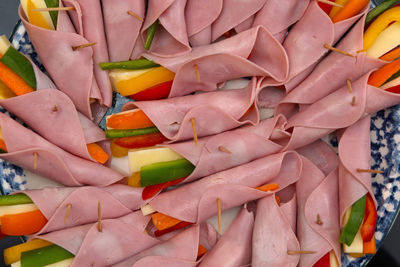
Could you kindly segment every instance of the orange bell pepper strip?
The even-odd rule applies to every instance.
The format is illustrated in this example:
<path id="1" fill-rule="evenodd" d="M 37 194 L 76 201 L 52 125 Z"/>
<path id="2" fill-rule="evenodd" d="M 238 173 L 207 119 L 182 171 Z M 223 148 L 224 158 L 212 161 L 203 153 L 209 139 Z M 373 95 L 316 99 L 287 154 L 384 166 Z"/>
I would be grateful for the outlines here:
<path id="1" fill-rule="evenodd" d="M 207 252 L 207 249 L 201 245 L 200 244 L 198 248 L 198 252 L 197 259 L 198 259 L 202 256 Z"/>
<path id="2" fill-rule="evenodd" d="M 279 188 L 278 184 L 274 183 L 270 184 L 268 184 L 255 188 L 255 189 L 266 192 L 269 191 L 273 191 L 278 189 Z"/>
<path id="3" fill-rule="evenodd" d="M 332 18 L 332 22 L 335 23 L 345 20 L 352 17 L 356 15 L 364 8 L 368 5 L 370 1 L 368 0 L 351 0 Z"/>
<path id="4" fill-rule="evenodd" d="M 6 144 L 5 143 L 3 139 L 0 139 L 0 150 L 5 151 L 3 152 L 7 152 Z"/>
<path id="5" fill-rule="evenodd" d="M 400 58 L 400 47 L 398 47 L 396 48 L 391 51 L 380 57 L 381 60 L 390 61 Z"/>
<path id="6" fill-rule="evenodd" d="M 174 226 L 164 230 L 158 230 L 154 232 L 155 237 L 158 237 L 164 235 L 173 231 L 181 229 L 186 227 L 190 225 L 192 225 L 192 223 L 188 222 L 184 222 L 182 221 Z"/>
<path id="7" fill-rule="evenodd" d="M 368 81 L 368 84 L 372 86 L 379 87 L 385 83 L 391 76 L 400 70 L 400 58 L 396 60 L 391 62 L 385 65 L 371 74 Z"/>
<path id="8" fill-rule="evenodd" d="M 370 241 L 364 241 L 363 244 L 363 254 L 376 254 L 376 241 L 374 237 L 372 237 Z"/>
<path id="9" fill-rule="evenodd" d="M 157 212 L 153 214 L 152 215 L 152 221 L 155 227 L 159 230 L 164 230 L 174 226 L 181 222 L 183 222 L 182 221 L 169 216 L 162 213 Z"/>
<path id="10" fill-rule="evenodd" d="M 28 93 L 36 91 L 32 88 L 19 76 L 8 67 L 4 64 L 0 62 L 0 80 L 17 95 L 22 95 Z"/>
<path id="11" fill-rule="evenodd" d="M 36 210 L 34 211 L 16 214 L 5 215 L 0 217 L 1 225 L 1 230 L 4 234 L 12 236 L 26 235 L 30 235 L 35 233 L 41 230 L 47 222 L 46 217 L 42 214 L 40 210 Z"/>
<path id="12" fill-rule="evenodd" d="M 102 164 L 106 163 L 109 158 L 109 156 L 99 145 L 95 143 L 90 143 L 92 144 L 87 144 L 87 148 L 89 153 L 92 158 Z"/>
<path id="13" fill-rule="evenodd" d="M 367 196 L 366 203 L 364 219 L 363 223 L 361 227 L 361 233 L 363 241 L 366 242 L 370 241 L 373 237 L 375 232 L 376 226 L 377 216 L 377 212 L 372 198 L 369 193 Z"/>
<path id="14" fill-rule="evenodd" d="M 142 110 L 137 109 L 137 110 L 131 112 L 119 114 L 114 114 L 110 116 L 107 120 L 107 127 L 114 129 L 137 129 L 146 128 L 154 126 L 154 124 L 146 115 Z"/>

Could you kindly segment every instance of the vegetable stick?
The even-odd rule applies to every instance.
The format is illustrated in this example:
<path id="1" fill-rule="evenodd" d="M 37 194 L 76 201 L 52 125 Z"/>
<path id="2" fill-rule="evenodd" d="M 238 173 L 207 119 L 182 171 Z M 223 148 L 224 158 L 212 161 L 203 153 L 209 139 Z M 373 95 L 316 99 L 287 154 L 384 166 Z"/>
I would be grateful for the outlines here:
<path id="1" fill-rule="evenodd" d="M 159 230 L 164 230 L 174 226 L 181 222 L 181 220 L 176 219 L 167 215 L 158 212 L 153 214 L 152 215 L 152 220 L 155 227 Z"/>
<path id="2" fill-rule="evenodd" d="M 380 57 L 381 60 L 390 61 L 398 59 L 400 56 L 400 47 L 398 47 L 396 48 L 391 51 Z"/>
<path id="3" fill-rule="evenodd" d="M 47 220 L 41 212 L 40 210 L 33 211 L 24 213 L 9 215 L 5 215 L 0 217 L 1 223 L 1 230 L 4 234 L 17 236 L 18 235 L 28 235 L 33 234 L 41 230 L 47 222 Z"/>
<path id="4" fill-rule="evenodd" d="M 332 22 L 335 23 L 347 19 L 356 15 L 364 8 L 368 5 L 370 1 L 368 0 L 351 0 L 332 18 Z"/>
<path id="5" fill-rule="evenodd" d="M 364 240 L 363 245 L 363 253 L 366 254 L 376 254 L 376 242 L 375 237 L 372 237 L 370 241 L 365 242 Z"/>
<path id="6" fill-rule="evenodd" d="M 368 84 L 372 86 L 379 87 L 385 83 L 391 76 L 400 70 L 400 59 L 393 61 L 385 65 L 371 74 L 368 81 Z"/>
<path id="7" fill-rule="evenodd" d="M 255 189 L 266 192 L 269 191 L 273 191 L 278 189 L 279 188 L 278 184 L 274 183 L 265 185 L 255 188 Z"/>
<path id="8" fill-rule="evenodd" d="M 2 80 L 5 85 L 9 88 L 17 95 L 22 95 L 28 93 L 36 91 L 30 87 L 25 81 L 14 72 L 5 65 L 4 64 L 0 62 L 0 80 Z"/>
<path id="9" fill-rule="evenodd" d="M 109 156 L 98 144 L 94 143 L 90 143 L 92 144 L 87 144 L 88 151 L 91 157 L 100 163 L 103 164 L 109 159 Z"/>
<path id="10" fill-rule="evenodd" d="M 6 265 L 10 265 L 13 263 L 20 261 L 22 252 L 28 251 L 40 248 L 53 244 L 49 242 L 41 239 L 35 239 L 24 243 L 10 247 L 4 250 L 4 261 Z"/>
<path id="11" fill-rule="evenodd" d="M 154 126 L 154 124 L 146 115 L 142 110 L 138 109 L 132 111 L 123 113 L 119 113 L 111 115 L 112 116 L 107 117 L 107 128 L 116 129 L 135 129 L 146 128 Z"/>

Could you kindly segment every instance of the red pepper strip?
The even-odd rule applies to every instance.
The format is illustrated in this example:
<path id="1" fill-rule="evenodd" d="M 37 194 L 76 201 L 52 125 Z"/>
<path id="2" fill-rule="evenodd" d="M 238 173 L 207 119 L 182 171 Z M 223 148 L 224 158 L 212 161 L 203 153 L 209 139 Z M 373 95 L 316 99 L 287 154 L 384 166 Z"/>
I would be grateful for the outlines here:
<path id="1" fill-rule="evenodd" d="M 129 96 L 129 97 L 136 101 L 141 101 L 154 100 L 163 99 L 168 97 L 173 83 L 173 80 L 172 80 L 154 86 L 147 89 L 138 93 Z"/>
<path id="2" fill-rule="evenodd" d="M 369 193 L 367 196 L 366 203 L 364 221 L 361 228 L 361 234 L 364 242 L 370 241 L 373 236 L 374 236 L 376 226 L 377 216 L 377 212 L 372 198 Z"/>
<path id="3" fill-rule="evenodd" d="M 125 148 L 139 148 L 155 146 L 155 145 L 163 143 L 163 142 L 168 140 L 168 139 L 158 132 L 154 133 L 153 133 L 142 135 L 127 137 L 118 138 L 113 142 L 118 145 Z"/>
<path id="4" fill-rule="evenodd" d="M 386 89 L 386 91 L 399 94 L 400 92 L 400 85 L 399 85 Z"/>
<path id="5" fill-rule="evenodd" d="M 143 189 L 142 194 L 142 199 L 145 200 L 152 198 L 154 196 L 162 190 L 171 186 L 177 185 L 178 184 L 187 178 L 188 177 L 183 177 L 178 179 L 155 185 L 147 186 Z"/>
<path id="6" fill-rule="evenodd" d="M 155 237 L 158 237 L 173 231 L 183 228 L 192 224 L 193 223 L 187 222 L 181 222 L 169 228 L 164 230 L 156 230 L 154 233 Z"/>
<path id="7" fill-rule="evenodd" d="M 320 7 L 325 13 L 329 15 L 330 12 L 332 8 L 332 5 L 331 5 L 324 3 L 318 2 L 320 3 L 318 3 Z"/>
<path id="8" fill-rule="evenodd" d="M 330 267 L 330 252 L 327 253 L 314 264 L 313 267 Z"/>

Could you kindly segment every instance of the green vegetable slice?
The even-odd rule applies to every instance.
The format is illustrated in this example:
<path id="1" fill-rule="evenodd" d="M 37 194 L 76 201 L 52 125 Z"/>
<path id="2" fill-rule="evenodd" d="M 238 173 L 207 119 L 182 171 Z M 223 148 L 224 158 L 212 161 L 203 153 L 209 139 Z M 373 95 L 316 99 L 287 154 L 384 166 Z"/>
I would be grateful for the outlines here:
<path id="1" fill-rule="evenodd" d="M 27 195 L 23 194 L 16 194 L 14 195 L 1 195 L 0 198 L 0 206 L 18 205 L 22 204 L 26 204 L 33 203 L 33 202 Z"/>
<path id="2" fill-rule="evenodd" d="M 185 177 L 191 174 L 195 168 L 195 167 L 192 163 L 185 159 L 181 159 L 177 160 L 164 162 L 161 162 L 148 165 L 142 167 L 140 173 L 140 181 L 142 187 L 147 186 L 153 185 L 175 180 L 180 178 Z"/>
<path id="3" fill-rule="evenodd" d="M 369 12 L 367 15 L 365 23 L 365 26 L 369 25 L 371 22 L 381 14 L 392 7 L 393 6 L 399 1 L 397 0 L 385 0 L 380 4 L 370 11 Z"/>
<path id="4" fill-rule="evenodd" d="M 383 84 L 385 84 L 399 77 L 400 75 L 400 71 L 399 71 L 395 73 Z"/>
<path id="5" fill-rule="evenodd" d="M 366 203 L 366 195 L 363 196 L 363 197 L 358 200 L 352 205 L 351 210 L 350 216 L 348 221 L 342 230 L 339 241 L 341 243 L 343 243 L 349 246 L 351 245 L 361 225 L 364 218 Z"/>
<path id="6" fill-rule="evenodd" d="M 158 127 L 147 127 L 149 128 L 136 129 L 122 130 L 114 129 L 110 130 L 110 129 L 105 130 L 106 137 L 109 138 L 117 138 L 135 136 L 142 135 L 159 132 L 160 131 L 156 128 Z"/>
<path id="7" fill-rule="evenodd" d="M 68 251 L 61 247 L 56 245 L 52 245 L 33 250 L 24 252 L 21 255 L 21 267 L 39 267 L 48 265 L 68 259 L 74 257 L 74 255 Z"/>
<path id="8" fill-rule="evenodd" d="M 149 50 L 151 46 L 153 39 L 159 23 L 159 20 L 157 20 L 147 29 L 147 33 L 145 42 L 144 46 L 146 50 Z"/>
<path id="9" fill-rule="evenodd" d="M 58 16 L 58 11 L 50 11 L 49 13 L 53 23 L 55 29 L 57 28 Z M 45 0 L 45 3 L 48 8 L 59 7 L 59 0 Z"/>
<path id="10" fill-rule="evenodd" d="M 105 62 L 99 63 L 99 65 L 103 70 L 118 69 L 126 69 L 135 70 L 146 69 L 160 66 L 160 65 L 154 62 L 147 59 L 137 59 L 135 60 L 128 61 L 112 62 Z"/>

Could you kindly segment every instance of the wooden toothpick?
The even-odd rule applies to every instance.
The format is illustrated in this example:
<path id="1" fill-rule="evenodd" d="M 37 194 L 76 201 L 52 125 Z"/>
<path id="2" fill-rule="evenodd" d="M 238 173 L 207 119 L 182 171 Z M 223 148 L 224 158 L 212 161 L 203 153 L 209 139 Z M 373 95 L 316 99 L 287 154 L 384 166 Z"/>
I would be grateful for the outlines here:
<path id="1" fill-rule="evenodd" d="M 193 135 L 194 141 L 197 146 L 198 143 L 198 139 L 197 135 L 195 122 L 194 118 L 191 118 L 190 120 L 192 125 Z"/>
<path id="2" fill-rule="evenodd" d="M 384 172 L 385 171 L 370 169 L 357 169 L 357 172 L 363 172 L 372 173 L 376 173 L 383 174 Z"/>
<path id="3" fill-rule="evenodd" d="M 342 50 L 336 48 L 327 44 L 324 45 L 325 48 L 338 53 L 351 57 L 355 57 L 355 56 L 349 53 Z"/>
<path id="4" fill-rule="evenodd" d="M 58 106 L 55 104 L 53 107 L 52 111 L 55 112 L 59 111 L 58 110 Z"/>
<path id="5" fill-rule="evenodd" d="M 324 3 L 330 5 L 338 7 L 343 8 L 343 5 L 341 5 L 332 1 L 326 0 L 318 0 L 318 2 Z"/>
<path id="6" fill-rule="evenodd" d="M 199 71 L 198 66 L 197 64 L 194 64 L 194 68 L 196 76 L 196 79 L 199 84 L 200 82 L 200 75 Z"/>
<path id="7" fill-rule="evenodd" d="M 232 154 L 232 152 L 225 147 L 223 146 L 219 146 L 218 149 L 219 151 L 224 152 L 230 154 Z"/>
<path id="8" fill-rule="evenodd" d="M 73 7 L 52 7 L 50 8 L 42 8 L 32 9 L 32 11 L 40 12 L 53 11 L 73 11 L 76 9 Z"/>
<path id="9" fill-rule="evenodd" d="M 64 220 L 64 224 L 66 224 L 68 220 L 72 206 L 72 204 L 68 204 L 67 206 L 65 215 Z"/>
<path id="10" fill-rule="evenodd" d="M 142 22 L 144 21 L 144 19 L 132 11 L 130 10 L 126 12 L 128 13 L 126 14 L 128 14 Z"/>
<path id="11" fill-rule="evenodd" d="M 95 42 L 91 42 L 93 43 L 81 44 L 83 45 L 73 46 L 72 49 L 73 51 L 77 51 L 76 50 L 92 46 L 98 44 Z"/>
<path id="12" fill-rule="evenodd" d="M 317 214 L 317 218 L 316 223 L 319 225 L 323 225 L 323 223 L 321 219 L 320 214 Z"/>
<path id="13" fill-rule="evenodd" d="M 356 105 L 356 97 L 354 96 L 353 95 L 351 105 L 354 106 Z"/>
<path id="14" fill-rule="evenodd" d="M 350 79 L 348 79 L 346 80 L 349 92 L 350 93 L 354 92 L 353 91 L 352 84 Z"/>
<path id="15" fill-rule="evenodd" d="M 37 168 L 38 153 L 37 152 L 33 152 L 33 169 L 36 170 Z"/>
<path id="16" fill-rule="evenodd" d="M 218 224 L 218 228 L 220 234 L 221 232 L 221 199 L 219 198 L 217 198 L 217 208 Z"/>
<path id="17" fill-rule="evenodd" d="M 102 232 L 102 228 L 101 215 L 101 205 L 99 200 L 98 205 L 98 219 L 97 228 L 99 232 Z"/>
<path id="18" fill-rule="evenodd" d="M 288 250 L 287 253 L 289 255 L 305 254 L 314 254 L 317 252 L 315 251 L 298 251 Z"/>

